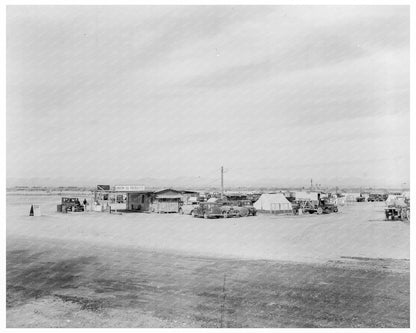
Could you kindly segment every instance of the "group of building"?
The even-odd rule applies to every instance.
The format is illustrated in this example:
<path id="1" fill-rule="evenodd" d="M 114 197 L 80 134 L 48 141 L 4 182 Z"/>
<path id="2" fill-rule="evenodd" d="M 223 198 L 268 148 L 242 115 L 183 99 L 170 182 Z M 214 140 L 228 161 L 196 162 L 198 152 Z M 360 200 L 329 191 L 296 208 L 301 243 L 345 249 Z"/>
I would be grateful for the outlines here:
<path id="1" fill-rule="evenodd" d="M 258 211 L 279 212 L 283 213 L 292 211 L 292 199 L 295 197 L 302 200 L 319 200 L 320 193 L 310 192 L 292 192 L 284 191 L 276 193 L 243 192 L 227 192 L 223 193 L 217 192 L 206 192 L 187 190 L 178 190 L 170 188 L 161 190 L 150 190 L 138 185 L 123 185 L 111 187 L 108 185 L 98 185 L 94 193 L 94 201 L 93 203 L 98 211 L 110 206 L 110 210 L 125 210 L 133 212 L 145 212 L 168 213 L 178 212 L 182 204 L 193 202 L 215 202 L 222 199 L 231 201 L 250 200 L 251 202 Z"/>
<path id="2" fill-rule="evenodd" d="M 178 212 L 181 204 L 190 200 L 190 198 L 197 198 L 194 200 L 200 199 L 200 193 L 196 191 L 168 189 L 158 190 L 158 191 L 146 189 L 144 186 L 134 185 L 119 185 L 112 188 L 108 185 L 98 185 L 96 190 L 94 192 L 94 205 L 106 206 L 110 205 L 112 209 L 125 210 L 129 211 L 144 212 L 152 211 L 157 212 Z"/>
<path id="3" fill-rule="evenodd" d="M 251 192 L 224 192 L 226 193 L 188 190 L 181 190 L 169 188 L 160 190 L 151 190 L 139 185 L 118 185 L 111 187 L 108 185 L 98 185 L 94 193 L 94 197 L 93 204 L 98 211 L 103 210 L 105 206 L 111 210 L 124 210 L 134 212 L 174 213 L 179 211 L 181 205 L 193 202 L 214 202 L 220 199 L 232 201 L 245 200 L 250 200 L 255 208 L 259 211 L 283 213 L 292 211 L 292 203 L 300 201 L 318 201 L 325 198 L 338 205 L 343 205 L 346 203 L 356 201 L 357 197 L 363 196 L 363 193 L 325 193 L 318 191 L 281 191 L 269 193 Z"/>

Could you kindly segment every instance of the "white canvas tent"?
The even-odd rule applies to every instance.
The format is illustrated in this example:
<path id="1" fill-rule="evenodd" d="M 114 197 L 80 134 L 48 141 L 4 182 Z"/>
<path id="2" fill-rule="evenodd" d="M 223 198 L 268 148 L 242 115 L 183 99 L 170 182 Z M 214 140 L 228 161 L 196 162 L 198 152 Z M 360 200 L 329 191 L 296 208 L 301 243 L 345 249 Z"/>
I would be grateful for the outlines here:
<path id="1" fill-rule="evenodd" d="M 344 206 L 345 204 L 345 198 L 346 200 L 345 196 L 341 197 L 338 197 L 334 199 L 333 203 L 339 206 Z"/>
<path id="2" fill-rule="evenodd" d="M 398 206 L 402 206 L 406 207 L 405 198 L 404 196 L 399 196 L 390 194 L 386 200 L 386 202 L 385 202 L 387 206 L 394 205 Z"/>
<path id="3" fill-rule="evenodd" d="M 282 193 L 276 193 L 274 194 L 262 194 L 258 200 L 254 203 L 254 207 L 260 212 L 279 213 L 292 213 L 292 206 L 291 204 Z"/>
<path id="4" fill-rule="evenodd" d="M 360 193 L 356 192 L 357 193 L 346 193 L 345 196 L 345 201 L 350 202 L 356 202 L 356 198 L 359 197 L 360 197 Z"/>

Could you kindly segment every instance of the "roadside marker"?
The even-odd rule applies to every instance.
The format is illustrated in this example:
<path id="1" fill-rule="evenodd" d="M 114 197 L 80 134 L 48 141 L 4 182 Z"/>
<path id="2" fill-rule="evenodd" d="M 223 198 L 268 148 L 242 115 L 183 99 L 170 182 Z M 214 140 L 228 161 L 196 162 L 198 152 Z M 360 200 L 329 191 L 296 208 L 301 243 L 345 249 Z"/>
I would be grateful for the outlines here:
<path id="1" fill-rule="evenodd" d="M 32 203 L 29 216 L 41 216 L 40 207 L 40 205 L 33 205 Z"/>

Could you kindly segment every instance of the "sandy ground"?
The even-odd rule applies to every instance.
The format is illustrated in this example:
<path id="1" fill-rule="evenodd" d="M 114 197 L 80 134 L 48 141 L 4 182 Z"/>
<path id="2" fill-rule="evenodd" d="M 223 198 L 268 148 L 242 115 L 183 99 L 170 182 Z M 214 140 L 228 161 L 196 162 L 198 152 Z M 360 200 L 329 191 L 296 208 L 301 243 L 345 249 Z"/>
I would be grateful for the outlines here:
<path id="1" fill-rule="evenodd" d="M 323 262 L 344 257 L 355 257 L 409 259 L 409 224 L 398 221 L 384 221 L 383 203 L 359 203 L 342 207 L 339 213 L 326 215 L 288 216 L 277 216 L 261 215 L 254 217 L 204 220 L 176 214 L 154 214 L 130 213 L 119 215 L 91 212 L 62 214 L 56 212 L 56 205 L 61 201 L 59 196 L 33 196 L 7 195 L 7 238 L 42 238 L 83 241 L 91 244 L 162 251 L 170 251 L 192 255 L 200 255 L 218 257 L 297 261 L 302 262 Z M 40 204 L 42 217 L 28 217 L 31 203 Z"/>
<path id="2" fill-rule="evenodd" d="M 346 259 L 317 263 L 197 257 L 131 248 L 90 245 L 84 242 L 56 240 L 20 239 L 14 238 L 7 246 L 7 327 L 226 327 L 409 327 L 409 261 L 389 259 Z"/>

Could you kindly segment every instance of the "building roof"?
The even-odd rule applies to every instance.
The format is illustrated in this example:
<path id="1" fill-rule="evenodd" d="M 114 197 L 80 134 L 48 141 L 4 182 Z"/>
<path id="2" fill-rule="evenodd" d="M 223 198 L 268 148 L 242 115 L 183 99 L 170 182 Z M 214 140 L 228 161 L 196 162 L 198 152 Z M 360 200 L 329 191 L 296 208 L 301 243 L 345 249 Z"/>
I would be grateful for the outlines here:
<path id="1" fill-rule="evenodd" d="M 166 192 L 170 192 L 179 193 L 177 194 L 181 193 L 180 191 L 169 188 L 161 190 L 155 192 L 155 194 L 160 194 Z"/>
<path id="2" fill-rule="evenodd" d="M 156 199 L 179 199 L 183 197 L 181 195 L 171 194 L 160 194 L 162 195 L 158 195 L 157 194 Z"/>

